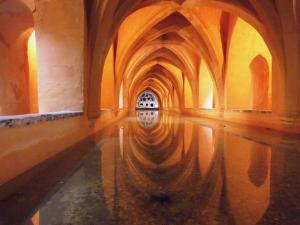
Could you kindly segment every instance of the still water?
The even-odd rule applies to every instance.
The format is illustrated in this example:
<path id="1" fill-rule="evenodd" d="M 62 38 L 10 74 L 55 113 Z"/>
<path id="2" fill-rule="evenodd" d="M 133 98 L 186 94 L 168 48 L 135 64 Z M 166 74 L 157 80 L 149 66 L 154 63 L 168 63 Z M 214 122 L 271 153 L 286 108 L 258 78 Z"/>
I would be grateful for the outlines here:
<path id="1" fill-rule="evenodd" d="M 229 128 L 217 123 L 205 123 L 192 119 L 155 111 L 138 111 L 136 114 L 109 128 L 105 132 L 96 135 L 80 146 L 61 155 L 28 173 L 31 181 L 12 196 L 0 202 L 0 225 L 115 225 L 196 225 L 200 224 L 223 225 L 289 224 L 294 225 L 300 224 L 300 151 L 297 144 L 292 145 L 286 138 L 283 143 L 270 133 L 250 132 L 241 129 Z"/>

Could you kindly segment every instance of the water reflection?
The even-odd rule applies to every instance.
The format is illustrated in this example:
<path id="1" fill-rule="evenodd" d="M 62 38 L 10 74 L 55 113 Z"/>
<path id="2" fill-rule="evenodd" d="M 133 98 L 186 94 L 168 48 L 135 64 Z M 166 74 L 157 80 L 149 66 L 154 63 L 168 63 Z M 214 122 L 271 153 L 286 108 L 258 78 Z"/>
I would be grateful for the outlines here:
<path id="1" fill-rule="evenodd" d="M 159 111 L 155 110 L 157 111 L 141 110 L 137 110 L 136 113 L 137 119 L 139 123 L 143 128 L 148 129 L 153 127 L 157 124 L 159 120 L 158 115 L 159 117 Z"/>
<path id="2" fill-rule="evenodd" d="M 222 130 L 200 125 L 191 120 L 165 114 L 158 115 L 149 111 L 131 118 L 112 128 L 107 139 L 100 141 L 80 163 L 80 167 L 70 176 L 65 180 L 56 193 L 51 195 L 37 211 L 31 220 L 26 224 L 43 225 L 57 224 L 88 225 L 107 225 L 111 224 L 138 225 L 154 225 L 231 224 L 245 225 L 266 224 L 299 224 L 300 220 L 297 213 L 299 196 L 298 192 L 299 182 L 293 172 L 295 168 L 299 169 L 299 153 L 297 149 L 285 151 L 273 149 L 268 145 L 245 139 L 233 133 L 227 133 Z M 284 163 L 289 160 L 289 167 Z M 31 192 L 30 197 L 35 197 Z"/>

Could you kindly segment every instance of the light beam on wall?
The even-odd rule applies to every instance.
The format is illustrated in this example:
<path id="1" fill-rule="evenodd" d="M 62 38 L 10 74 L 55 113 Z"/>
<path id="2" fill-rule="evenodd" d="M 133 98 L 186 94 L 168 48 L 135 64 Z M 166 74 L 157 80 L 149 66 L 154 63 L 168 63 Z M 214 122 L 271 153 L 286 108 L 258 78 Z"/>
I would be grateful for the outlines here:
<path id="1" fill-rule="evenodd" d="M 36 42 L 35 31 L 33 31 L 28 40 L 27 54 L 28 56 L 28 62 L 29 76 L 28 80 L 29 90 L 29 103 L 30 113 L 38 113 L 38 85 L 37 66 L 37 61 L 36 46 Z"/>

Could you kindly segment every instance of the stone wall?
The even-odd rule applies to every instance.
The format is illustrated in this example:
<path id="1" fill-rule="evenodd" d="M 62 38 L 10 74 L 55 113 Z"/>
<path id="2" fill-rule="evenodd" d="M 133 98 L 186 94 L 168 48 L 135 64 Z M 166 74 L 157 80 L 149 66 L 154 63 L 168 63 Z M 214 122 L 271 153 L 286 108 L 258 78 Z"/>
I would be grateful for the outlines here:
<path id="1" fill-rule="evenodd" d="M 68 110 L 82 110 L 83 106 L 83 66 L 84 60 L 83 56 L 84 44 L 84 6 L 82 0 L 53 0 L 49 1 L 43 0 L 36 0 L 36 36 L 38 64 L 39 86 L 39 112 L 54 112 Z"/>
<path id="2" fill-rule="evenodd" d="M 28 83 L 28 71 L 27 48 L 27 40 L 32 31 L 33 23 L 33 17 L 29 8 L 21 2 L 17 0 L 6 0 L 0 2 L 0 77 L 0 115 L 7 115 L 24 114 L 29 113 L 28 94 L 29 96 Z"/>

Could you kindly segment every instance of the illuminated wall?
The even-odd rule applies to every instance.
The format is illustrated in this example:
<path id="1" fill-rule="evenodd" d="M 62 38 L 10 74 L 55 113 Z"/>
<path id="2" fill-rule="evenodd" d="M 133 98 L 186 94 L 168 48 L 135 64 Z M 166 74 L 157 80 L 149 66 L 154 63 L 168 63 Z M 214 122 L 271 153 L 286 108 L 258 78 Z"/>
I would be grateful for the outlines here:
<path id="1" fill-rule="evenodd" d="M 211 109 L 213 108 L 214 88 L 211 72 L 209 70 L 206 63 L 203 60 L 201 63 L 199 77 L 199 108 Z"/>
<path id="2" fill-rule="evenodd" d="M 101 99 L 100 104 L 101 102 L 101 108 L 106 108 L 113 109 L 114 107 L 114 91 L 115 93 L 114 86 L 115 85 L 114 82 L 114 58 L 113 51 L 114 49 L 112 45 L 108 54 L 105 62 L 104 67 L 102 78 L 101 87 Z"/>
<path id="3" fill-rule="evenodd" d="M 54 0 L 50 1 L 36 1 L 36 37 L 38 61 L 39 87 L 39 111 L 43 113 L 48 112 L 68 111 L 77 110 L 83 110 L 84 97 L 83 96 L 84 73 L 83 69 L 84 63 L 84 23 L 83 0 L 70 1 L 68 0 Z"/>
<path id="4" fill-rule="evenodd" d="M 30 112 L 29 102 L 28 75 L 27 41 L 32 31 L 33 23 L 33 17 L 30 10 L 22 3 L 16 0 L 12 0 L 8 1 L 0 2 L 0 115 L 7 115 L 26 114 Z"/>
<path id="5" fill-rule="evenodd" d="M 37 64 L 36 45 L 35 31 L 34 33 L 33 31 L 28 41 L 28 47 L 27 51 L 28 57 L 29 77 L 28 81 L 29 89 L 29 99 L 30 113 L 38 113 L 38 83 Z"/>
<path id="6" fill-rule="evenodd" d="M 225 88 L 225 108 L 230 109 L 253 109 L 260 110 L 271 109 L 272 83 L 272 58 L 268 48 L 263 39 L 256 29 L 240 18 L 235 21 L 233 16 L 220 10 L 207 7 L 184 10 L 164 15 L 162 10 L 172 10 L 161 6 L 150 6 L 134 12 L 122 24 L 117 37 L 116 60 L 115 64 L 116 72 L 116 83 L 120 84 L 121 80 L 126 80 L 123 99 L 126 106 L 131 100 L 130 95 L 135 96 L 142 90 L 142 86 L 155 88 L 161 96 L 162 105 L 170 109 L 174 107 L 170 107 L 178 94 L 178 107 L 189 109 L 194 108 L 211 109 L 215 107 L 215 101 L 217 97 L 216 93 L 220 93 L 223 102 L 224 90 L 215 90 L 215 88 L 221 89 Z M 167 79 L 172 82 L 171 86 L 178 88 L 176 93 L 169 88 L 167 83 L 155 79 L 151 85 L 142 80 L 148 78 L 150 73 L 161 74 Z M 112 57 L 111 49 L 106 59 L 101 86 L 111 86 L 112 81 L 108 79 L 106 68 Z M 110 103 L 105 103 L 111 93 L 102 89 L 102 108 Z M 214 24 L 206 24 L 202 15 L 192 19 L 191 14 L 204 13 Z M 126 86 L 130 86 L 133 81 L 142 84 L 138 87 L 129 90 Z M 205 48 L 206 52 L 191 50 L 196 46 Z M 203 36 L 206 46 L 199 39 L 199 33 Z M 197 23 L 204 22 L 207 27 L 203 28 Z M 147 10 L 148 16 L 139 19 Z M 263 57 L 265 61 L 261 61 L 259 56 Z M 158 81 L 160 88 L 154 82 Z M 258 99 L 264 99 L 262 104 Z M 217 103 L 223 105 L 222 101 Z"/>
<path id="7" fill-rule="evenodd" d="M 254 59 L 259 55 L 265 58 L 268 63 L 269 77 L 268 81 L 263 81 L 268 83 L 270 85 L 262 85 L 265 86 L 269 86 L 268 90 L 264 88 L 264 91 L 267 91 L 268 99 L 269 102 L 266 108 L 259 108 L 262 109 L 271 109 L 271 97 L 272 89 L 271 91 L 272 57 L 268 48 L 259 33 L 250 25 L 241 19 L 237 19 L 237 21 L 233 31 L 228 52 L 228 63 L 226 77 L 226 105 L 228 109 L 252 109 L 252 99 L 253 93 L 251 64 Z M 262 72 L 255 71 L 255 73 L 265 73 L 266 69 Z"/>
<path id="8" fill-rule="evenodd" d="M 271 87 L 269 83 L 269 78 L 270 74 L 269 67 L 267 60 L 262 56 L 258 54 L 252 61 L 250 65 L 251 74 L 252 94 L 252 108 L 257 110 L 262 109 L 270 109 L 271 107 L 271 94 L 268 92 Z"/>
<path id="9" fill-rule="evenodd" d="M 193 97 L 192 92 L 190 84 L 187 78 L 185 76 L 184 81 L 184 98 L 185 108 L 193 108 L 193 101 L 194 95 Z"/>

